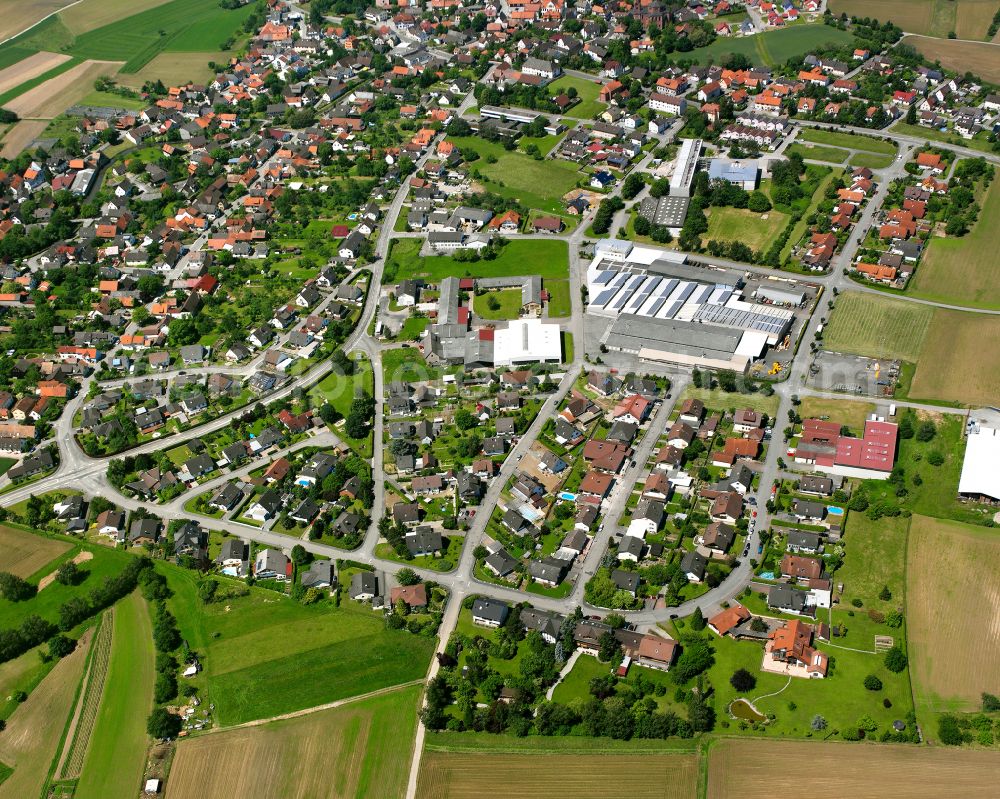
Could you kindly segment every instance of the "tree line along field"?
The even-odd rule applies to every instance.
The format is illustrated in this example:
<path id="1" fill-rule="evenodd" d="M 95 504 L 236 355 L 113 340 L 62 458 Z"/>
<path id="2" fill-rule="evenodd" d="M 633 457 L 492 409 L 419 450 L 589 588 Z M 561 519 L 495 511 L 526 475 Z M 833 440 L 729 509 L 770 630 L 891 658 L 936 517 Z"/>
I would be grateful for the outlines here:
<path id="1" fill-rule="evenodd" d="M 918 715 L 931 737 L 936 735 L 936 725 L 928 723 L 933 714 L 950 711 L 965 712 L 979 710 L 980 693 L 997 691 L 995 664 L 1000 660 L 1000 540 L 993 531 L 975 526 L 915 515 L 912 519 L 907 557 L 908 567 L 907 622 L 910 640 L 912 683 Z"/>
<path id="2" fill-rule="evenodd" d="M 932 237 L 908 288 L 908 294 L 943 303 L 996 310 L 1000 307 L 1000 270 L 995 255 L 1000 249 L 1000 188 L 994 179 L 987 191 L 978 220 L 971 230 L 961 238 L 942 238 Z"/>
<path id="3" fill-rule="evenodd" d="M 994 316 L 932 307 L 870 292 L 844 291 L 837 300 L 829 323 L 824 330 L 824 346 L 828 350 L 880 358 L 897 358 L 917 365 L 909 391 L 910 398 L 978 405 L 994 403 L 1000 391 L 1000 320 Z"/>
<path id="4" fill-rule="evenodd" d="M 167 604 L 177 619 L 182 636 L 199 655 L 204 669 L 193 681 L 204 701 L 214 703 L 217 723 L 226 726 L 282 714 L 422 678 L 426 672 L 434 646 L 433 639 L 387 628 L 379 615 L 346 602 L 338 609 L 327 603 L 305 607 L 287 597 L 265 589 L 253 588 L 245 595 L 206 605 L 197 595 L 197 575 L 170 567 L 163 569 L 173 594 Z"/>
<path id="5" fill-rule="evenodd" d="M 404 796 L 412 755 L 420 686 L 408 686 L 334 708 L 270 723 L 202 735 L 179 743 L 167 785 L 167 799 L 226 799 L 236 796 L 252 799 L 278 799 L 321 796 L 331 799 L 379 799 Z"/>
<path id="6" fill-rule="evenodd" d="M 571 796 L 577 799 L 604 799 L 610 795 L 641 799 L 688 799 L 697 795 L 699 760 L 697 753 L 648 753 L 588 754 L 548 753 L 445 752 L 428 750 L 423 754 L 416 796 L 438 799 L 479 799 L 500 788 L 504 794 L 521 799 L 549 799 L 553 796 Z"/>
<path id="7" fill-rule="evenodd" d="M 797 792 L 806 783 L 810 794 L 858 799 L 884 799 L 890 795 L 912 799 L 939 799 L 946 796 L 965 797 L 990 795 L 995 789 L 995 775 L 1000 767 L 1000 754 L 994 752 L 891 745 L 868 745 L 832 742 L 801 742 L 740 739 L 724 739 L 713 747 L 709 755 L 707 799 L 768 799 Z"/>

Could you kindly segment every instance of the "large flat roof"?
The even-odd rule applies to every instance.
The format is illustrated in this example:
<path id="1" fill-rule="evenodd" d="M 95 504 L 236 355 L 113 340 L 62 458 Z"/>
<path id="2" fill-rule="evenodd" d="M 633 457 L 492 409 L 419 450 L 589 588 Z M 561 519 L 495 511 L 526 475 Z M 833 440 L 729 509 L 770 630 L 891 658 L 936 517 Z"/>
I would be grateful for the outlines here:
<path id="1" fill-rule="evenodd" d="M 960 494 L 988 496 L 1000 500 L 1000 430 L 993 428 L 980 426 L 968 434 L 965 455 L 958 490 Z"/>

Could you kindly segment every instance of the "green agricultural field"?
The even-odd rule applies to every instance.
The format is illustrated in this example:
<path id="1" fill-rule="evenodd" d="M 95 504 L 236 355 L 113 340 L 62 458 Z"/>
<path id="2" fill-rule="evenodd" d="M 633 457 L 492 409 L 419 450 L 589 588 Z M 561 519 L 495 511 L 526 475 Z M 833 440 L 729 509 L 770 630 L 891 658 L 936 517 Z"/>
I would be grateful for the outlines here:
<path id="1" fill-rule="evenodd" d="M 469 165 L 470 172 L 478 172 L 490 191 L 518 199 L 523 205 L 556 214 L 562 210 L 561 198 L 577 186 L 581 179 L 581 175 L 576 165 L 568 161 L 551 159 L 537 160 L 517 151 L 509 152 L 499 143 L 471 137 L 448 137 L 461 150 L 475 150 L 481 157 Z"/>
<path id="2" fill-rule="evenodd" d="M 332 799 L 375 799 L 404 796 L 413 749 L 420 687 L 413 686 L 338 707 L 264 725 L 200 736 L 180 743 L 170 772 L 170 799 L 228 799 L 233 796 L 266 796 L 275 799 L 291 799 L 307 796 L 323 796 Z M 247 762 L 255 763 L 252 769 L 244 768 Z"/>
<path id="3" fill-rule="evenodd" d="M 136 72 L 161 52 L 217 52 L 222 41 L 237 35 L 243 22 L 253 11 L 252 3 L 234 10 L 223 9 L 219 4 L 197 0 L 171 0 L 160 5 L 128 15 L 124 14 L 108 24 L 74 35 L 58 16 L 51 17 L 0 48 L 0 66 L 10 65 L 38 50 L 64 51 L 78 58 L 126 62 L 122 72 Z"/>
<path id="4" fill-rule="evenodd" d="M 537 274 L 543 278 L 568 279 L 568 247 L 566 241 L 555 239 L 551 240 L 527 239 L 509 241 L 494 260 L 460 261 L 450 256 L 421 257 L 419 253 L 422 241 L 415 238 L 393 240 L 383 275 L 383 283 L 396 283 L 406 279 L 422 278 L 433 283 L 447 277 L 504 277 Z"/>
<path id="5" fill-rule="evenodd" d="M 574 118 L 591 119 L 606 108 L 606 104 L 598 101 L 602 81 L 596 80 L 588 80 L 575 76 L 564 75 L 549 85 L 553 95 L 563 92 L 572 87 L 577 90 L 580 103 L 569 110 L 566 115 Z"/>
<path id="6" fill-rule="evenodd" d="M 386 629 L 380 615 L 346 601 L 340 609 L 327 602 L 307 607 L 271 591 L 253 588 L 248 595 L 205 606 L 197 597 L 196 575 L 168 566 L 163 569 L 175 594 L 169 601 L 184 638 L 203 656 L 204 671 L 193 681 L 215 706 L 219 724 L 230 725 L 298 710 L 420 678 L 425 674 L 435 644 L 431 638 Z"/>
<path id="7" fill-rule="evenodd" d="M 1000 189 L 994 180 L 987 192 L 978 221 L 968 234 L 960 238 L 932 238 L 908 289 L 909 294 L 939 302 L 994 310 L 1000 308 L 1000 268 L 997 263 L 996 254 L 1000 249 Z"/>
<path id="8" fill-rule="evenodd" d="M 803 158 L 837 164 L 843 164 L 848 155 L 848 151 L 838 148 L 796 142 L 786 149 L 789 155 L 798 154 Z"/>
<path id="9" fill-rule="evenodd" d="M 797 58 L 826 45 L 842 46 L 851 44 L 855 39 L 850 33 L 822 24 L 798 24 L 781 29 L 768 31 L 748 37 L 721 37 L 706 47 L 694 49 L 684 56 L 702 64 L 722 62 L 729 54 L 738 53 L 746 56 L 757 65 L 772 67 L 786 62 L 793 57 Z"/>
<path id="10" fill-rule="evenodd" d="M 934 313 L 934 308 L 867 293 L 846 291 L 838 298 L 829 323 L 824 330 L 824 345 L 828 350 L 878 357 L 897 358 L 916 362 Z"/>
<path id="11" fill-rule="evenodd" d="M 144 768 L 147 741 L 144 723 L 152 706 L 154 675 L 154 655 L 149 607 L 139 592 L 133 593 L 115 605 L 112 648 L 103 695 L 81 774 L 74 796 L 78 799 L 101 799 L 105 797 L 134 795 L 140 786 Z"/>
<path id="12" fill-rule="evenodd" d="M 841 148 L 858 150 L 886 155 L 895 155 L 897 150 L 895 143 L 858 134 L 837 132 L 832 130 L 805 127 L 800 132 L 798 138 L 807 142 Z"/>
<path id="13" fill-rule="evenodd" d="M 728 207 L 712 207 L 708 214 L 708 230 L 703 237 L 706 241 L 714 240 L 727 241 L 740 241 L 755 250 L 765 250 L 787 225 L 789 216 L 773 209 L 765 214 L 755 213 L 746 209 L 740 209 Z"/>

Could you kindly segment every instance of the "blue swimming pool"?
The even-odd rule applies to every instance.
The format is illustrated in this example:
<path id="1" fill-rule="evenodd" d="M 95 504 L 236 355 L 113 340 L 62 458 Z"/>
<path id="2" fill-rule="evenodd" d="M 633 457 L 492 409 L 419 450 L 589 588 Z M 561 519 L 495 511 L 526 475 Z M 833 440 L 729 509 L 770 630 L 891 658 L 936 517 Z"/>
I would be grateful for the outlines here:
<path id="1" fill-rule="evenodd" d="M 561 492 L 558 496 L 560 499 L 568 501 L 576 501 L 576 494 L 569 492 Z"/>
<path id="2" fill-rule="evenodd" d="M 769 580 L 773 580 L 775 576 L 773 572 L 763 572 L 758 575 L 761 579 Z"/>
<path id="3" fill-rule="evenodd" d="M 833 506 L 828 506 L 827 510 L 827 514 L 833 516 L 844 516 L 844 509 L 839 507 Z"/>

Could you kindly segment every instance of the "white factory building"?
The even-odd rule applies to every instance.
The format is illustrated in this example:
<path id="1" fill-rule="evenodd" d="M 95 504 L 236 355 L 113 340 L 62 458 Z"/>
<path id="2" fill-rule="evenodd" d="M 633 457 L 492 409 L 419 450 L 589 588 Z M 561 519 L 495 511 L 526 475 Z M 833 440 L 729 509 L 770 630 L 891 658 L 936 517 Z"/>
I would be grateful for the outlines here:
<path id="1" fill-rule="evenodd" d="M 967 438 L 965 455 L 958 490 L 959 496 L 977 501 L 1000 501 L 1000 413 L 992 409 L 984 409 L 973 413 L 967 424 Z"/>
<path id="2" fill-rule="evenodd" d="M 558 324 L 548 324 L 536 319 L 512 320 L 506 329 L 499 329 L 495 331 L 493 362 L 497 367 L 531 363 L 558 363 L 562 356 L 560 328 Z"/>
<path id="3" fill-rule="evenodd" d="M 779 344 L 789 331 L 794 318 L 793 310 L 742 300 L 743 277 L 741 273 L 687 265 L 683 253 L 610 240 L 599 242 L 587 271 L 588 313 L 615 319 L 602 341 L 610 349 L 630 353 L 647 360 L 742 371 L 768 348 Z"/>

